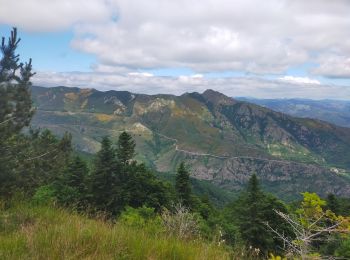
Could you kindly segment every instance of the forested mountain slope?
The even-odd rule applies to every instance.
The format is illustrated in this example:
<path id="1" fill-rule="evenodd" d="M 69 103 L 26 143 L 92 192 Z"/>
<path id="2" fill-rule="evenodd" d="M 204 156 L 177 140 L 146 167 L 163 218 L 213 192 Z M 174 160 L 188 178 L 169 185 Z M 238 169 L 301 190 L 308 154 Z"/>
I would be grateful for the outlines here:
<path id="1" fill-rule="evenodd" d="M 73 141 L 77 149 L 91 153 L 98 151 L 100 138 L 105 135 L 117 136 L 123 130 L 131 132 L 136 140 L 138 152 L 137 158 L 161 172 L 171 172 L 182 159 L 191 165 L 193 177 L 208 180 L 229 190 L 238 191 L 252 174 L 256 172 L 266 188 L 286 198 L 293 197 L 301 191 L 315 191 L 322 195 L 332 192 L 341 195 L 350 195 L 350 186 L 347 175 L 350 164 L 350 129 L 311 119 L 296 118 L 253 104 L 235 100 L 213 90 L 208 90 L 203 93 L 187 93 L 180 96 L 135 94 L 123 91 L 111 91 L 103 92 L 92 89 L 83 89 L 63 87 L 48 88 L 32 87 L 32 95 L 37 111 L 32 122 L 33 126 L 46 127 L 58 134 L 68 131 L 73 134 Z"/>

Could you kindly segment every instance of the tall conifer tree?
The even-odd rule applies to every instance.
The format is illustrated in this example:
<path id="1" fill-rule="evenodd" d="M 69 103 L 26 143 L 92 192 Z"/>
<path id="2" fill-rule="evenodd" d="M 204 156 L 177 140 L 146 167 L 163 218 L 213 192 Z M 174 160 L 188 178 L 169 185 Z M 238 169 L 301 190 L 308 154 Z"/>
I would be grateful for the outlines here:
<path id="1" fill-rule="evenodd" d="M 87 191 L 86 180 L 88 173 L 88 169 L 86 163 L 79 156 L 75 156 L 68 161 L 63 173 L 57 180 L 53 182 L 53 186 L 55 190 L 57 199 L 60 203 L 64 205 L 75 206 L 79 209 L 86 204 L 86 197 Z"/>
<path id="2" fill-rule="evenodd" d="M 86 187 L 85 183 L 88 172 L 88 169 L 86 163 L 79 156 L 75 156 L 69 161 L 65 174 L 65 184 L 71 187 L 73 187 L 77 189 L 79 193 L 83 193 L 86 192 Z"/>
<path id="3" fill-rule="evenodd" d="M 135 153 L 135 148 L 136 144 L 131 135 L 124 131 L 124 132 L 121 133 L 118 139 L 116 152 L 117 154 L 118 161 L 124 166 L 130 163 L 131 159 L 134 157 Z"/>
<path id="4" fill-rule="evenodd" d="M 234 211 L 232 215 L 237 219 L 240 235 L 247 245 L 259 249 L 261 253 L 266 254 L 269 252 L 277 252 L 282 248 L 283 244 L 267 227 L 265 223 L 267 222 L 276 229 L 287 234 L 290 230 L 280 217 L 273 211 L 276 210 L 287 213 L 287 210 L 282 202 L 281 202 L 272 195 L 264 193 L 261 189 L 257 176 L 253 174 L 248 183 L 247 187 L 238 200 L 233 210 Z"/>
<path id="5" fill-rule="evenodd" d="M 115 158 L 115 151 L 109 138 L 108 137 L 104 137 L 101 143 L 101 148 L 96 157 L 94 164 L 94 169 L 91 176 L 91 199 L 96 208 L 100 210 L 107 210 L 112 211 L 112 208 L 116 206 L 114 205 L 116 196 L 115 193 L 115 187 L 118 182 L 116 173 L 117 171 L 117 166 Z"/>
<path id="6" fill-rule="evenodd" d="M 175 187 L 177 194 L 178 198 L 183 205 L 187 207 L 191 207 L 191 191 L 190 176 L 189 172 L 186 168 L 184 162 L 181 162 L 177 170 L 176 180 Z"/>
<path id="7" fill-rule="evenodd" d="M 2 56 L 0 60 L 0 134 L 1 132 L 0 138 L 3 139 L 20 131 L 23 127 L 28 125 L 33 114 L 31 96 L 29 88 L 31 85 L 30 80 L 33 75 L 32 71 L 31 58 L 29 62 L 24 64 L 19 62 L 19 55 L 16 54 L 16 50 L 20 41 L 20 40 L 17 36 L 17 31 L 15 27 L 11 32 L 11 35 L 8 39 L 7 44 L 4 37 L 2 37 L 1 46 L 0 48 Z"/>
<path id="8" fill-rule="evenodd" d="M 265 239 L 264 235 L 265 231 L 265 226 L 261 223 L 262 219 L 261 204 L 263 196 L 262 192 L 261 192 L 257 178 L 255 174 L 253 174 L 249 181 L 246 192 L 246 196 L 244 200 L 245 203 L 242 206 L 242 211 L 240 215 L 240 227 L 242 238 L 250 242 L 250 246 L 258 248 L 264 247 Z"/>
<path id="9" fill-rule="evenodd" d="M 25 64 L 19 62 L 19 56 L 16 52 L 20 40 L 17 36 L 17 31 L 15 27 L 11 32 L 11 35 L 6 42 L 2 36 L 0 50 L 1 54 L 0 61 L 0 195 L 10 195 L 15 178 L 13 173 L 19 164 L 14 161 L 18 154 L 14 148 L 17 145 L 14 145 L 15 140 L 9 141 L 11 136 L 18 134 L 23 127 L 28 125 L 33 114 L 31 98 L 29 88 L 31 84 L 30 79 L 35 74 L 30 71 L 32 70 L 31 59 Z"/>
<path id="10" fill-rule="evenodd" d="M 327 201 L 326 199 L 327 204 L 327 208 L 331 210 L 333 212 L 338 215 L 339 213 L 340 215 L 340 205 L 338 200 L 334 194 L 328 194 L 327 197 Z"/>

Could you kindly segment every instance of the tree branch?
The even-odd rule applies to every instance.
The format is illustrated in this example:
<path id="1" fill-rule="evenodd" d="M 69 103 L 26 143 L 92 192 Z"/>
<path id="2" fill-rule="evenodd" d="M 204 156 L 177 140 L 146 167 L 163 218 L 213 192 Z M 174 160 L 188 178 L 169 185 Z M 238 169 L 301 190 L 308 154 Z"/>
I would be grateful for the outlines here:
<path id="1" fill-rule="evenodd" d="M 25 161 L 29 161 L 41 158 L 57 150 L 57 149 L 58 148 L 54 149 L 38 156 L 30 158 L 25 159 Z"/>

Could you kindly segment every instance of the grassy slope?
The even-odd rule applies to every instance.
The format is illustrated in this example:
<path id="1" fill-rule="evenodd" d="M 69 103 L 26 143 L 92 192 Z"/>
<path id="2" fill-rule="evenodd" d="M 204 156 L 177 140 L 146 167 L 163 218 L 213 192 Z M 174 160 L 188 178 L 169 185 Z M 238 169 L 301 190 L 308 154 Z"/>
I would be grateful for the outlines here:
<path id="1" fill-rule="evenodd" d="M 100 220 L 93 220 L 83 216 L 60 209 L 44 206 L 31 206 L 23 203 L 6 210 L 0 210 L 0 259 L 229 259 L 229 254 L 225 249 L 214 244 L 199 240 L 191 241 L 183 241 L 162 233 L 152 233 L 146 230 L 140 230 L 118 223 L 113 225 Z"/>

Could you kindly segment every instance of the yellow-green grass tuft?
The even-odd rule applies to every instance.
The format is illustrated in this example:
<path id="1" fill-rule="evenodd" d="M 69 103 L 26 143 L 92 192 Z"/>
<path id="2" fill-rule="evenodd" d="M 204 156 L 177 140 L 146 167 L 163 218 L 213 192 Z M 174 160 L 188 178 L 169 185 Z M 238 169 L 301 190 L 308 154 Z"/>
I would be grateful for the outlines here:
<path id="1" fill-rule="evenodd" d="M 35 206 L 20 204 L 0 212 L 0 259 L 230 259 L 230 253 L 223 247 L 199 239 L 192 241 L 184 241 L 163 233 L 152 233 L 144 229 L 134 228 L 118 222 L 114 224 L 102 220 L 90 219 L 85 216 L 49 206 Z"/>

